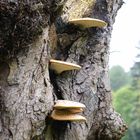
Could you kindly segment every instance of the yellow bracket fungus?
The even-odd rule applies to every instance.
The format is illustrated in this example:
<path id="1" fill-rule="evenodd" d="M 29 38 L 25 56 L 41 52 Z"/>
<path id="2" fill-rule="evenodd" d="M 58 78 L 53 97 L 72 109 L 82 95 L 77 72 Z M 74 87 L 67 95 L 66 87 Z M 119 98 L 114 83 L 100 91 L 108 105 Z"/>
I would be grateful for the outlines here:
<path id="1" fill-rule="evenodd" d="M 107 23 L 105 21 L 97 19 L 91 18 L 79 18 L 75 19 L 69 20 L 69 24 L 70 23 L 77 25 L 78 25 L 85 28 L 96 27 L 103 27 L 107 25 Z"/>
<path id="2" fill-rule="evenodd" d="M 77 70 L 81 69 L 81 66 L 71 63 L 67 62 L 65 62 L 57 60 L 51 59 L 50 62 L 50 69 L 54 70 L 57 74 L 59 74 L 63 72 L 64 71 L 73 70 Z"/>
<path id="3" fill-rule="evenodd" d="M 51 115 L 51 118 L 55 120 L 62 121 L 86 121 L 86 118 L 80 115 L 76 114 L 69 113 L 68 111 L 56 110 L 54 110 Z"/>

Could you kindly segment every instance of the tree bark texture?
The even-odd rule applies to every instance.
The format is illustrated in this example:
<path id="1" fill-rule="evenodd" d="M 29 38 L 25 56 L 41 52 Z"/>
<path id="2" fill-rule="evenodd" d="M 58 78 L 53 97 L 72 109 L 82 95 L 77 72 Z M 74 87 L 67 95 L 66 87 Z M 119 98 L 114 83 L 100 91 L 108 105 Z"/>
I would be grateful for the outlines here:
<path id="1" fill-rule="evenodd" d="M 120 115 L 113 110 L 111 103 L 111 92 L 108 73 L 109 45 L 113 23 L 118 10 L 122 4 L 122 0 L 60 0 L 62 1 L 56 0 L 26 0 L 22 1 L 14 0 L 2 0 L 0 3 L 0 140 L 103 140 L 119 140 L 123 136 L 126 129 L 126 126 Z M 59 99 L 65 99 L 80 102 L 86 104 L 86 109 L 83 115 L 87 117 L 87 122 L 83 123 L 69 122 L 61 122 L 52 120 L 49 116 L 53 108 L 54 102 Z M 101 28 L 93 28 L 85 29 L 72 25 L 68 24 L 68 20 L 87 16 L 100 19 L 105 21 L 108 23 L 107 27 Z M 49 60 L 50 58 L 63 60 L 81 65 L 82 67 L 80 71 L 70 71 L 64 72 L 57 76 L 53 71 L 49 70 Z"/>

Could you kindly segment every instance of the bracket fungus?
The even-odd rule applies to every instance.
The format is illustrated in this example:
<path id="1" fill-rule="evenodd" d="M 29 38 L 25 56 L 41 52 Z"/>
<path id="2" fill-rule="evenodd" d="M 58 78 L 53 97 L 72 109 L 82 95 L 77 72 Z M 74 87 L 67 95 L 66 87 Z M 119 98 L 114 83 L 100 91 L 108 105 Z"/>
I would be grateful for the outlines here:
<path id="1" fill-rule="evenodd" d="M 84 111 L 83 108 L 71 108 L 67 109 L 62 109 L 65 110 L 66 110 L 72 113 L 80 113 Z"/>
<path id="2" fill-rule="evenodd" d="M 85 105 L 81 103 L 72 101 L 64 100 L 58 100 L 54 106 L 54 109 L 51 115 L 51 118 L 55 120 L 64 121 L 86 121 L 86 118 L 81 115 L 77 114 L 83 112 L 83 110 L 85 107 Z"/>
<path id="3" fill-rule="evenodd" d="M 51 59 L 50 62 L 50 69 L 54 70 L 57 74 L 59 74 L 63 72 L 64 71 L 73 70 L 77 70 L 81 69 L 81 66 L 80 66 L 76 64 L 71 63 L 58 60 Z"/>
<path id="4" fill-rule="evenodd" d="M 66 100 L 58 100 L 54 106 L 54 109 L 74 109 L 85 108 L 86 106 L 84 104 L 77 102 Z"/>
<path id="5" fill-rule="evenodd" d="M 72 113 L 69 112 L 65 110 L 66 111 L 60 110 L 54 110 L 51 115 L 52 119 L 60 121 L 86 121 L 86 118 L 78 114 Z"/>
<path id="6" fill-rule="evenodd" d="M 103 27 L 107 25 L 108 24 L 104 21 L 99 19 L 89 18 L 79 18 L 75 19 L 69 20 L 69 23 L 73 24 L 78 25 L 85 28 L 96 27 Z"/>

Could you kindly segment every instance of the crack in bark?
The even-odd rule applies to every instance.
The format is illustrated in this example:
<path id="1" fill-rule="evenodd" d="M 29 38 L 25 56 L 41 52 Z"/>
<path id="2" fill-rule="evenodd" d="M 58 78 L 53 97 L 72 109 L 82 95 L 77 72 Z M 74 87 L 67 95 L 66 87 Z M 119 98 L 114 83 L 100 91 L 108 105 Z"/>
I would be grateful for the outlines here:
<path id="1" fill-rule="evenodd" d="M 53 86 L 53 90 L 55 95 L 56 95 L 58 101 L 58 99 L 63 99 L 63 97 L 60 89 L 57 83 L 56 78 L 57 80 L 57 75 L 55 74 L 56 73 L 50 70 L 49 74 L 50 72 L 50 80 Z"/>

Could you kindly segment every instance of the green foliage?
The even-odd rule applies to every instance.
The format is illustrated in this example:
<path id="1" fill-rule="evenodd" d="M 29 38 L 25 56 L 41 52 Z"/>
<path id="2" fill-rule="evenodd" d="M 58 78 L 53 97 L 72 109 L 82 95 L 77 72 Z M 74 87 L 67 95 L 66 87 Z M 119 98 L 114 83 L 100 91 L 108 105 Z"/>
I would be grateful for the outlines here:
<path id="1" fill-rule="evenodd" d="M 140 89 L 140 41 L 137 48 L 138 50 L 139 51 L 137 57 L 136 55 L 136 60 L 132 68 L 131 68 L 132 82 L 132 86 L 136 89 Z"/>
<path id="2" fill-rule="evenodd" d="M 134 66 L 131 68 L 131 73 L 133 82 L 132 80 L 132 86 L 137 89 L 140 89 L 140 62 L 135 62 Z"/>
<path id="3" fill-rule="evenodd" d="M 111 68 L 110 71 L 110 75 L 111 87 L 113 91 L 115 91 L 120 88 L 124 86 L 125 85 L 127 85 L 130 81 L 131 78 L 129 73 L 126 73 L 122 67 L 120 66 L 115 66 Z"/>
<path id="4" fill-rule="evenodd" d="M 131 131 L 130 135 L 134 137 L 133 138 L 134 140 L 138 140 L 140 137 L 140 93 L 138 89 L 137 91 L 137 98 L 135 104 L 134 102 L 134 107 L 132 111 L 131 110 L 132 114 L 131 112 L 132 116 L 132 121 L 130 126 L 131 130 Z"/>
<path id="5" fill-rule="evenodd" d="M 133 109 L 134 105 L 133 103 L 135 103 L 136 97 L 136 93 L 135 95 L 129 86 L 125 86 L 127 87 L 123 87 L 117 91 L 117 92 L 113 94 L 114 100 L 113 104 L 117 112 L 118 110 L 119 114 L 120 112 L 121 114 L 127 123 L 129 125 L 131 121 L 131 117 L 132 116 L 128 115 L 131 111 Z"/>
<path id="6" fill-rule="evenodd" d="M 116 92 L 113 93 L 113 104 L 115 108 L 122 116 L 127 123 L 128 127 L 128 132 L 127 130 L 126 136 L 123 137 L 122 140 L 139 140 L 140 134 L 140 95 L 139 91 L 135 90 L 130 86 L 127 86 L 123 87 Z"/>
<path id="7" fill-rule="evenodd" d="M 131 70 L 129 73 L 125 73 L 123 69 L 119 66 L 117 66 L 113 67 L 110 71 L 111 83 L 112 89 L 114 90 L 113 97 L 114 97 L 113 104 L 115 108 L 122 116 L 127 123 L 128 125 L 128 130 L 126 134 L 122 139 L 123 140 L 140 140 L 140 51 L 139 53 L 136 58 L 136 61 Z M 137 47 L 139 50 L 140 50 L 140 47 Z M 140 42 L 139 45 L 140 46 Z M 131 73 L 131 77 L 130 75 Z"/>

